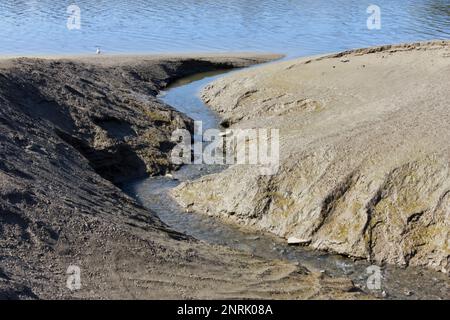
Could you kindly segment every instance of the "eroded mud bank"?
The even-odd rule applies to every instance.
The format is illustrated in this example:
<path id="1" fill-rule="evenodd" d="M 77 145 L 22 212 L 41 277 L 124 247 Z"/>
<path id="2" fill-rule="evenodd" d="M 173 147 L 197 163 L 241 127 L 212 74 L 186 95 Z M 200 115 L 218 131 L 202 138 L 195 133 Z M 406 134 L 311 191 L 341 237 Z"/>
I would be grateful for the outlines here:
<path id="1" fill-rule="evenodd" d="M 160 173 L 171 168 L 167 160 L 167 152 L 170 146 L 169 136 L 174 127 L 191 125 L 189 119 L 158 100 L 155 96 L 160 89 L 177 78 L 201 71 L 244 66 L 270 60 L 273 56 L 238 56 L 192 57 L 111 57 L 52 59 L 23 59 L 1 60 L 0 68 L 0 298 L 240 298 L 351 298 L 365 296 L 355 291 L 350 280 L 343 278 L 334 279 L 308 271 L 301 266 L 277 260 L 265 260 L 219 246 L 211 246 L 170 230 L 151 211 L 144 208 L 114 185 L 125 177 Z M 81 269 L 81 290 L 71 291 L 66 287 L 66 271 L 71 264 Z"/>

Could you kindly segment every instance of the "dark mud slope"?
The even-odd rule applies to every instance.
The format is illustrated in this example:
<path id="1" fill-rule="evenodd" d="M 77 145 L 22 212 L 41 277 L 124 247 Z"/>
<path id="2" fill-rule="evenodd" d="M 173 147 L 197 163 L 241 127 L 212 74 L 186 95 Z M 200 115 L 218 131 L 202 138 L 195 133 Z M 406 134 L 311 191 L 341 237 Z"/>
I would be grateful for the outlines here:
<path id="1" fill-rule="evenodd" d="M 167 229 L 152 212 L 146 211 L 114 185 L 124 179 L 146 174 L 157 174 L 171 168 L 167 155 L 171 145 L 169 138 L 173 128 L 190 127 L 190 120 L 155 98 L 158 90 L 178 78 L 193 73 L 221 68 L 240 67 L 268 60 L 273 57 L 247 57 L 173 58 L 151 57 L 129 58 L 125 57 L 63 60 L 14 59 L 0 61 L 0 298 L 184 298 L 207 297 L 322 297 L 353 297 L 352 286 L 345 279 L 332 281 L 308 273 L 299 267 L 280 262 L 267 262 L 221 248 L 214 248 L 194 241 Z M 67 269 L 72 264 L 81 269 L 81 290 L 71 292 L 66 287 Z M 264 289 L 273 278 L 280 279 L 271 291 Z"/>
<path id="2" fill-rule="evenodd" d="M 4 60 L 0 62 L 0 298 L 147 298 L 202 297 L 267 297 L 277 294 L 320 297 L 317 287 L 325 286 L 327 294 L 351 290 L 346 281 L 321 284 L 322 279 L 300 272 L 298 267 L 279 262 L 265 262 L 220 248 L 214 249 L 168 230 L 153 213 L 144 209 L 117 188 L 114 183 L 146 174 L 157 174 L 171 168 L 167 154 L 171 146 L 169 136 L 175 128 L 190 127 L 190 120 L 155 98 L 158 90 L 180 77 L 196 72 L 244 66 L 268 60 L 273 57 L 149 58 L 126 59 L 115 57 L 106 62 L 99 59 L 47 60 L 29 59 Z M 72 292 L 66 288 L 66 271 L 70 264 L 81 268 L 81 290 Z M 275 276 L 280 279 L 279 285 L 293 291 L 287 293 L 279 289 L 257 291 Z M 305 286 L 310 291 L 298 291 L 300 286 Z"/>
<path id="3" fill-rule="evenodd" d="M 258 59 L 233 59 L 212 61 L 203 59 L 176 59 L 163 61 L 152 59 L 131 63 L 124 63 L 123 59 L 113 58 L 108 64 L 95 60 L 88 62 L 84 59 L 80 61 L 21 59 L 6 61 L 0 65 L 0 92 L 2 96 L 3 112 L 13 116 L 8 110 L 8 103 L 18 114 L 14 119 L 1 121 L 5 123 L 30 120 L 38 126 L 46 128 L 61 140 L 73 147 L 89 161 L 91 167 L 104 178 L 114 182 L 141 176 L 146 173 L 159 174 L 172 167 L 166 155 L 172 146 L 169 137 L 173 129 L 190 127 L 190 120 L 157 100 L 155 96 L 160 89 L 176 79 L 193 73 L 218 69 L 232 68 L 258 62 Z M 32 145 L 28 148 L 40 147 Z"/>

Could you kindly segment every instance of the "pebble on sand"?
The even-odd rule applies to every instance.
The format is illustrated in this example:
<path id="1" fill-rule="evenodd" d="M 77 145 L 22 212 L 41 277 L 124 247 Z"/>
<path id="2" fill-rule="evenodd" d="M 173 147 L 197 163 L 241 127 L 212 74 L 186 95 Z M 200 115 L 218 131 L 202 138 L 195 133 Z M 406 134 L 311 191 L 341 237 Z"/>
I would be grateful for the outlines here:
<path id="1" fill-rule="evenodd" d="M 289 237 L 287 241 L 289 245 L 306 245 L 310 244 L 311 240 L 309 239 L 304 239 L 293 237 Z"/>

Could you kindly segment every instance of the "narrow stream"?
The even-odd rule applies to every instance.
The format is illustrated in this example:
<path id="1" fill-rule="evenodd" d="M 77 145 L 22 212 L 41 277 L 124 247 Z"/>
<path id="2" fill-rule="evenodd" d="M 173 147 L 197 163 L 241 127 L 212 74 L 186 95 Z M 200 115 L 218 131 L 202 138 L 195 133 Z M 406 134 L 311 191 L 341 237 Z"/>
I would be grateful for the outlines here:
<path id="1" fill-rule="evenodd" d="M 217 244 L 226 246 L 268 259 L 281 259 L 299 263 L 312 270 L 323 272 L 335 277 L 342 276 L 351 278 L 358 287 L 367 292 L 366 282 L 369 275 L 366 270 L 370 263 L 361 260 L 357 261 L 341 256 L 300 247 L 289 246 L 281 239 L 265 233 L 249 233 L 236 227 L 227 225 L 215 218 L 204 215 L 186 212 L 173 201 L 167 193 L 183 181 L 195 179 L 203 175 L 221 171 L 223 167 L 203 165 L 186 165 L 173 174 L 174 178 L 164 177 L 153 177 L 132 181 L 124 187 L 124 191 L 135 198 L 146 207 L 156 212 L 163 221 L 173 229 L 184 233 L 211 244 Z M 376 296 L 392 299 L 449 299 L 449 277 L 443 274 L 422 268 L 411 267 L 406 269 L 385 265 L 382 269 L 382 289 L 370 292 Z M 221 76 L 226 71 L 217 71 L 199 74 L 181 80 L 175 83 L 160 95 L 160 99 L 192 118 L 203 122 L 203 129 L 217 128 L 220 121 L 218 116 L 205 105 L 199 97 L 199 91 L 207 84 Z"/>

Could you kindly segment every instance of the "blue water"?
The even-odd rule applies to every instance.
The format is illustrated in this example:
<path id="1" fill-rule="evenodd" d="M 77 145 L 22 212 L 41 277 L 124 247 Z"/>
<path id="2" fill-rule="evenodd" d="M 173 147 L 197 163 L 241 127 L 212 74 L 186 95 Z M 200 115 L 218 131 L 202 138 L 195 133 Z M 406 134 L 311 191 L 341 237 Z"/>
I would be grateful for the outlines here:
<path id="1" fill-rule="evenodd" d="M 15 55 L 94 53 L 98 45 L 104 53 L 214 52 L 235 51 L 270 51 L 295 56 L 314 54 L 373 45 L 432 39 L 450 39 L 450 0 L 215 0 L 129 0 L 125 1 L 109 0 L 2 0 L 0 4 L 0 54 Z M 370 4 L 377 4 L 381 10 L 381 30 L 368 30 L 366 23 L 369 14 L 365 11 Z M 80 8 L 81 29 L 68 30 L 67 26 L 67 6 L 74 3 Z"/>

